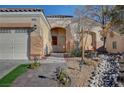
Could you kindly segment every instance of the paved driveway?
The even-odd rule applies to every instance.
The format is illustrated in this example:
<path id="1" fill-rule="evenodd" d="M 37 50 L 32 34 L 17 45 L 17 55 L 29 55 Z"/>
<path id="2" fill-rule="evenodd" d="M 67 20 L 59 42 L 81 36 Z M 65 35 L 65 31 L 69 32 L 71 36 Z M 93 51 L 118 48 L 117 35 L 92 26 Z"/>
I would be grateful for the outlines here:
<path id="1" fill-rule="evenodd" d="M 55 75 L 55 73 L 54 73 L 56 69 L 56 67 L 61 66 L 61 67 L 64 66 L 64 63 L 47 63 L 45 64 L 46 63 L 42 64 L 40 68 L 39 69 L 31 70 L 30 70 L 22 75 L 22 76 L 19 77 L 13 82 L 12 87 L 55 87 L 59 86 L 57 85 L 57 81 L 55 79 L 54 81 Z"/>
<path id="2" fill-rule="evenodd" d="M 64 56 L 63 58 L 63 54 L 61 54 L 61 57 L 58 53 L 56 58 L 56 56 L 50 56 L 42 60 L 41 61 L 41 65 L 38 69 L 30 70 L 29 70 L 25 73 L 20 76 L 15 80 L 11 86 L 16 87 L 53 87 L 58 86 L 56 81 L 52 78 L 55 78 L 55 73 L 53 72 L 55 72 L 57 67 L 62 66 L 60 67 L 64 67 L 66 66 Z M 4 61 L 0 60 L 0 77 L 2 77 L 12 70 L 13 69 L 17 67 L 19 65 L 23 63 L 28 63 L 24 61 L 16 61 L 8 60 Z"/>
<path id="3" fill-rule="evenodd" d="M 11 71 L 11 70 L 15 68 L 20 64 L 25 63 L 24 59 L 23 61 L 19 60 L 21 61 L 17 60 L 19 61 L 15 60 L 0 60 L 0 78 L 1 78 Z"/>
<path id="4" fill-rule="evenodd" d="M 13 82 L 12 86 L 15 87 L 55 87 L 59 86 L 57 85 L 57 81 L 54 79 L 52 78 L 55 78 L 55 73 L 53 73 L 57 70 L 55 69 L 60 66 L 61 67 L 66 67 L 65 59 L 63 57 L 59 57 L 51 56 L 46 58 L 42 60 L 41 61 L 41 65 L 38 69 L 30 70 L 25 73 L 19 77 Z"/>

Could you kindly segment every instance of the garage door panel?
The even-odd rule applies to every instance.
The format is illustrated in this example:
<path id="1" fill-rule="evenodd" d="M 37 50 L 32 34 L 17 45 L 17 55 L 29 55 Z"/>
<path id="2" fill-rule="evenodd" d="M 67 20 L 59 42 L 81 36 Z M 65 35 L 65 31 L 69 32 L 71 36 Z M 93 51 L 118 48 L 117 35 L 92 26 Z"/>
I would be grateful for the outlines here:
<path id="1" fill-rule="evenodd" d="M 21 50 L 14 50 L 15 55 L 16 54 L 20 54 L 19 53 L 24 55 L 24 50 L 20 49 Z M 26 53 L 25 52 L 25 54 L 26 54 Z"/>
<path id="2" fill-rule="evenodd" d="M 0 59 L 11 59 L 13 57 L 12 54 L 13 50 L 12 52 L 13 45 L 12 47 L 12 38 L 11 40 L 12 36 L 10 34 L 12 33 L 0 33 Z"/>
<path id="3" fill-rule="evenodd" d="M 17 29 L 15 30 L 11 30 L 10 32 L 12 33 L 0 33 L 0 59 L 28 59 L 27 54 L 27 44 L 28 36 L 25 30 L 25 33 L 21 33 L 20 34 L 21 30 L 19 30 L 19 33 L 16 33 Z M 23 29 L 22 31 L 23 32 Z"/>
<path id="4" fill-rule="evenodd" d="M 20 29 L 19 33 L 15 33 L 14 36 L 16 39 L 14 41 L 14 57 L 16 57 L 16 59 L 28 59 L 27 54 L 27 44 L 28 36 L 26 32 L 28 31 L 23 30 L 21 31 Z"/>

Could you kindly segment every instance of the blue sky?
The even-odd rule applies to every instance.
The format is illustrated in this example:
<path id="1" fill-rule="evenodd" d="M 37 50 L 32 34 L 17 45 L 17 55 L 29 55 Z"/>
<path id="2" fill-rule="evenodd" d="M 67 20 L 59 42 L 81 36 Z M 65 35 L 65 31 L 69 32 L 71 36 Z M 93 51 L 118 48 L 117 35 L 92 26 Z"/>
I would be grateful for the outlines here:
<path id="1" fill-rule="evenodd" d="M 47 15 L 72 15 L 73 17 L 76 8 L 80 6 L 74 5 L 20 5 L 22 6 L 18 5 L 2 5 L 4 6 L 0 5 L 0 8 L 43 8 L 44 9 L 44 13 Z"/>

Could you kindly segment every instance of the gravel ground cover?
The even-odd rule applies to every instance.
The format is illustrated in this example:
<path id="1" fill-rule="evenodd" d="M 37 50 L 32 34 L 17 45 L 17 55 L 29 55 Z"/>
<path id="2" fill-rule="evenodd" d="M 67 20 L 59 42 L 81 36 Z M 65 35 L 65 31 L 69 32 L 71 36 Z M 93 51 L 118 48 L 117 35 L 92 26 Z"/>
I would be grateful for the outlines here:
<path id="1" fill-rule="evenodd" d="M 81 59 L 82 58 L 66 58 L 67 70 L 67 72 L 70 77 L 72 81 L 72 82 L 71 86 L 74 87 L 87 87 L 88 85 L 88 81 L 90 78 L 91 74 L 97 66 L 99 63 L 99 62 L 91 60 L 92 59 L 84 59 L 88 62 L 86 64 L 82 65 L 82 69 L 80 72 L 79 67 L 79 63 Z"/>

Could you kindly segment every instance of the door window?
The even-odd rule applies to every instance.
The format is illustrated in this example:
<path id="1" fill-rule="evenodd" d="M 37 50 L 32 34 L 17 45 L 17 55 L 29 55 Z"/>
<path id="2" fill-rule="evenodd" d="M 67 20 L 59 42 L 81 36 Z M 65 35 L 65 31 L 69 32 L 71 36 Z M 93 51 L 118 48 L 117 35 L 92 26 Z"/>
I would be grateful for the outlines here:
<path id="1" fill-rule="evenodd" d="M 52 36 L 52 45 L 57 45 L 57 36 Z"/>

